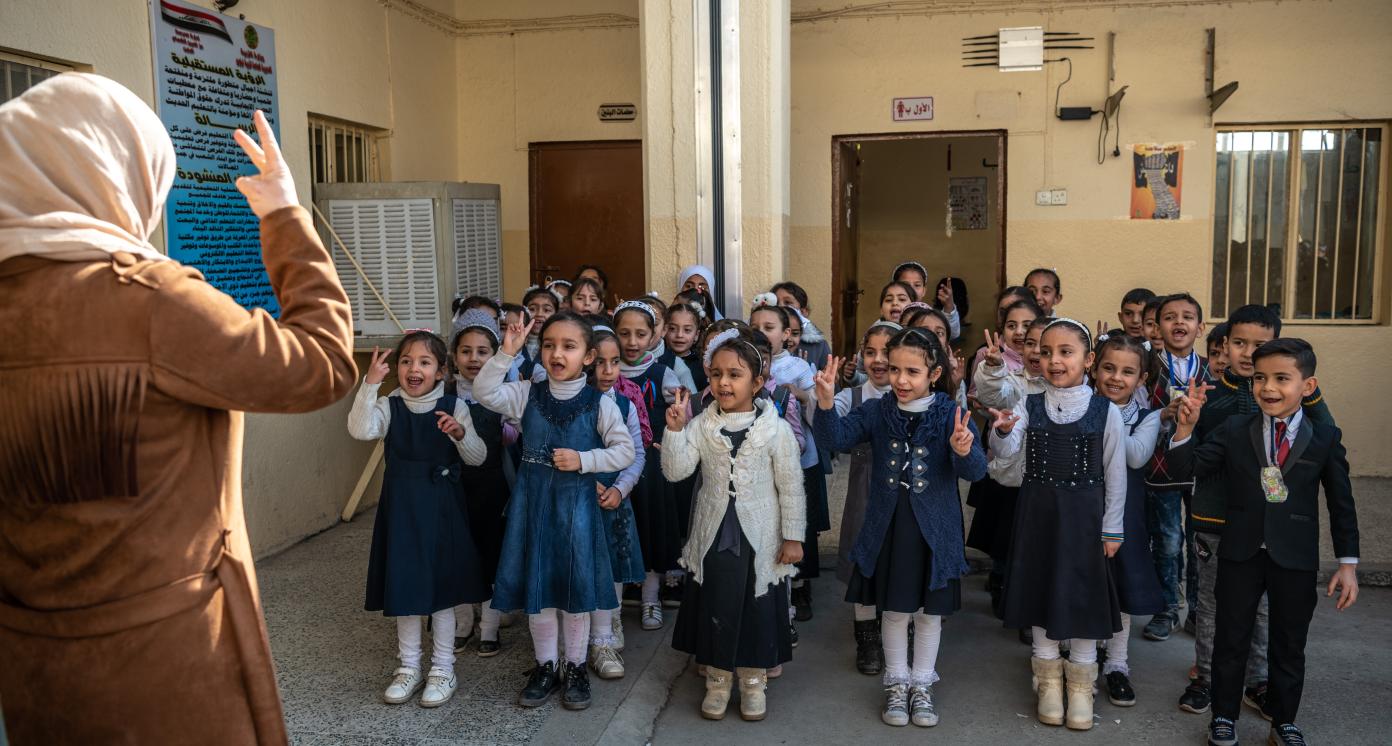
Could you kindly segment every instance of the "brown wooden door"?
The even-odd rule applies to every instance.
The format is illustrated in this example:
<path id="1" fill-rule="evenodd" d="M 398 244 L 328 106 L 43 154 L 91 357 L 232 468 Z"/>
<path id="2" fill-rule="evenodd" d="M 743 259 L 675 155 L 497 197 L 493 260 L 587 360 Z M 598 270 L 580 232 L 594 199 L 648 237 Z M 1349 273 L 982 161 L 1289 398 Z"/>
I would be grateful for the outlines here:
<path id="1" fill-rule="evenodd" d="M 833 203 L 835 228 L 833 248 L 833 342 L 838 353 L 844 355 L 854 354 L 857 340 L 856 324 L 858 308 L 863 299 L 864 290 L 858 286 L 857 277 L 860 176 L 860 161 L 855 141 L 835 141 L 834 146 L 834 188 Z"/>
<path id="2" fill-rule="evenodd" d="M 530 144 L 530 239 L 532 282 L 539 284 L 550 278 L 572 278 L 580 264 L 598 264 L 609 276 L 609 307 L 614 307 L 614 296 L 631 299 L 644 293 L 645 269 L 642 149 L 640 141 L 599 141 Z"/>

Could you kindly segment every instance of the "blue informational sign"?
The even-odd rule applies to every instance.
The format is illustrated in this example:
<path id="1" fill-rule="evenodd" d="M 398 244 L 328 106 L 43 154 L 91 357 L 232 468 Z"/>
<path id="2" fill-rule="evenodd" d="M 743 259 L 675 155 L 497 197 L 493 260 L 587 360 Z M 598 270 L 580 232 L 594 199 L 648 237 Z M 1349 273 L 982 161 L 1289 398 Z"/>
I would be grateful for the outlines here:
<path id="1" fill-rule="evenodd" d="M 279 138 L 274 31 L 178 0 L 151 0 L 152 37 L 158 112 L 171 137 L 177 156 L 177 174 L 164 212 L 168 255 L 201 271 L 209 282 L 247 308 L 262 308 L 277 316 L 280 307 L 271 287 L 261 257 L 259 222 L 234 184 L 237 177 L 257 172 L 231 134 L 239 127 L 254 135 L 253 111 L 263 110 Z"/>

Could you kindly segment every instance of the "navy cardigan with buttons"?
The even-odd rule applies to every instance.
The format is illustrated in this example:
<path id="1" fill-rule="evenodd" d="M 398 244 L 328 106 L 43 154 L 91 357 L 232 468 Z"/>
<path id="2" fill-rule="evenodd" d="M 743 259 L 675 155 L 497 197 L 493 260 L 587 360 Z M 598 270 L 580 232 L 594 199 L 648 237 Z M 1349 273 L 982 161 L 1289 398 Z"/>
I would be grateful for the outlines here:
<path id="1" fill-rule="evenodd" d="M 872 577 L 883 541 L 887 535 L 900 490 L 907 489 L 913 512 L 921 534 L 933 553 L 929 589 L 936 590 L 967 574 L 961 507 L 956 480 L 977 481 L 985 476 L 987 461 L 975 425 L 969 425 L 975 440 L 965 458 L 952 451 L 950 441 L 958 408 L 951 398 L 938 392 L 910 438 L 908 434 L 910 415 L 899 409 L 892 394 L 868 402 L 842 416 L 833 409 L 816 409 L 814 432 L 818 443 L 834 452 L 846 451 L 868 440 L 872 447 L 872 470 L 864 523 L 850 556 L 862 576 Z"/>

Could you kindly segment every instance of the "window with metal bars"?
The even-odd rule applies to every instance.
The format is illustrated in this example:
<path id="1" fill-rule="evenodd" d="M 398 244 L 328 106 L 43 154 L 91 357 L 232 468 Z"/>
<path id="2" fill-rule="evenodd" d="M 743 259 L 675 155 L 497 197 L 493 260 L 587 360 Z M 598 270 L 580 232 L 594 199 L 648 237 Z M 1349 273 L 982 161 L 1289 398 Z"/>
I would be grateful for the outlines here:
<path id="1" fill-rule="evenodd" d="M 1246 303 L 1264 304 L 1278 310 L 1283 319 L 1302 322 L 1377 323 L 1382 299 L 1383 221 L 1387 124 L 1343 124 L 1224 128 L 1218 132 L 1215 180 L 1212 316 L 1220 318 Z"/>
<path id="2" fill-rule="evenodd" d="M 18 96 L 31 87 L 42 81 L 72 69 L 71 67 L 46 61 L 28 58 L 0 51 L 0 104 Z"/>
<path id="3" fill-rule="evenodd" d="M 308 119 L 311 168 L 314 183 L 351 183 L 380 181 L 379 146 L 383 133 L 377 129 L 311 114 Z"/>

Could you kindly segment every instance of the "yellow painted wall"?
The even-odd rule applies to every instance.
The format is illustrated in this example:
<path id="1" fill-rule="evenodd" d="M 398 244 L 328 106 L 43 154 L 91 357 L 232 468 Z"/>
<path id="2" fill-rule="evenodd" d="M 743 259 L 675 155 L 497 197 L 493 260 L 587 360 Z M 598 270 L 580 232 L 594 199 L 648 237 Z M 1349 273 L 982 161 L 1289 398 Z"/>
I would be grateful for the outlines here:
<path id="1" fill-rule="evenodd" d="M 857 313 L 857 329 L 864 330 L 879 317 L 878 294 L 899 264 L 912 258 L 927 267 L 930 299 L 940 278 L 951 275 L 962 278 L 968 287 L 969 315 L 963 319 L 971 336 L 963 346 L 974 347 L 982 329 L 992 323 L 991 289 L 995 282 L 1000 230 L 997 223 L 1000 206 L 996 197 L 997 169 L 982 167 L 983 159 L 993 164 L 997 156 L 996 137 L 990 136 L 864 142 L 859 150 L 861 191 L 858 230 L 858 287 L 866 289 Z M 949 179 L 957 177 L 985 177 L 988 191 L 988 227 L 983 230 L 947 230 Z M 948 171 L 948 145 L 952 148 L 952 171 Z"/>
<path id="2" fill-rule="evenodd" d="M 453 86 L 455 39 L 387 9 L 375 0 L 297 0 L 273 3 L 244 3 L 236 9 L 251 21 L 276 30 L 282 145 L 304 204 L 309 203 L 307 112 L 325 114 L 389 130 L 390 177 L 398 180 L 457 179 L 457 93 Z M 300 415 L 251 415 L 246 418 L 243 484 L 248 529 L 254 550 L 261 556 L 334 524 L 372 446 L 349 439 L 345 426 L 349 400 L 317 412 Z M 153 92 L 149 10 L 145 0 L 5 0 L 0 3 L 0 47 L 63 60 L 122 82 L 149 102 Z M 425 0 L 440 11 L 452 9 L 450 0 Z M 372 488 L 364 505 L 375 504 L 377 489 Z"/>
<path id="3" fill-rule="evenodd" d="M 1392 23 L 1392 4 L 1375 0 L 1294 1 L 1110 8 L 1033 13 L 958 13 L 792 24 L 792 139 L 791 276 L 809 289 L 819 325 L 829 321 L 831 246 L 831 136 L 900 131 L 1008 129 L 1007 276 L 1015 282 L 1032 266 L 1058 267 L 1066 296 L 1058 311 L 1090 322 L 1113 317 L 1121 294 L 1142 284 L 1160 292 L 1188 290 L 1209 298 L 1214 137 L 1203 96 L 1205 27 L 1218 29 L 1217 81 L 1240 81 L 1241 88 L 1219 112 L 1218 122 L 1265 122 L 1392 118 L 1392 87 L 1381 83 L 1392 70 L 1392 48 L 1384 38 Z M 1121 143 L 1186 142 L 1182 220 L 1174 222 L 1127 221 L 1130 162 L 1123 158 L 1096 165 L 1097 122 L 1059 122 L 1051 116 L 1055 88 L 1067 71 L 1052 64 L 1043 72 L 1002 73 L 992 69 L 963 69 L 958 56 L 962 37 L 992 33 L 998 28 L 1031 24 L 1100 38 L 1115 30 L 1117 85 L 1130 85 L 1122 110 Z M 1320 375 L 1332 411 L 1343 429 L 1355 473 L 1392 475 L 1392 399 L 1369 394 L 1364 380 L 1386 362 L 1392 331 L 1386 325 L 1364 328 L 1289 325 L 1284 334 L 1308 338 L 1322 356 Z M 1100 43 L 1097 50 L 1073 52 L 1074 78 L 1063 90 L 1062 104 L 1100 106 L 1105 94 L 1106 54 Z M 935 121 L 894 124 L 889 113 L 893 96 L 935 96 Z M 1034 191 L 1054 187 L 1069 189 L 1068 206 L 1035 207 Z M 793 12 L 843 5 L 796 0 Z"/>
<path id="4" fill-rule="evenodd" d="M 457 40 L 456 74 L 458 118 L 458 175 L 461 180 L 501 184 L 505 296 L 518 301 L 530 280 L 528 146 L 531 142 L 641 139 L 641 122 L 600 122 L 597 115 L 599 103 L 641 101 L 638 27 L 610 29 L 552 31 L 495 36 L 463 37 Z M 472 18 L 553 17 L 578 12 L 573 4 L 559 0 L 520 3 L 459 1 L 458 16 Z M 583 13 L 608 12 L 638 16 L 637 0 L 584 4 Z"/>

